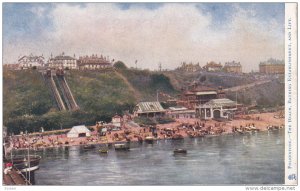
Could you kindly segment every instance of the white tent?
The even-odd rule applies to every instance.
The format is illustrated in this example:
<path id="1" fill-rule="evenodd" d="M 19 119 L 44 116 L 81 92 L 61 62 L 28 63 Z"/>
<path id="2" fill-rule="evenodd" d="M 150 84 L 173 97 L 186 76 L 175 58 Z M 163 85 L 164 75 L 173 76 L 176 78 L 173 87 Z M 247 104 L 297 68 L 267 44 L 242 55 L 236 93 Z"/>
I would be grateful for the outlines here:
<path id="1" fill-rule="evenodd" d="M 86 129 L 88 128 L 84 125 L 79 125 L 81 126 L 73 126 L 71 130 L 67 133 L 67 137 L 69 138 L 82 137 L 91 136 L 91 133 L 89 129 Z"/>

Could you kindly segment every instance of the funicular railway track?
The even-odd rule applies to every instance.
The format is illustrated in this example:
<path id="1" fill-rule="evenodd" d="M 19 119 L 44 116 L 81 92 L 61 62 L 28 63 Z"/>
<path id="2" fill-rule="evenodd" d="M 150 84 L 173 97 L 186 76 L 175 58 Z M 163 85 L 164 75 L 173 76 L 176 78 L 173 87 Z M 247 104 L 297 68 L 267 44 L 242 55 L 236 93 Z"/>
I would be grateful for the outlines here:
<path id="1" fill-rule="evenodd" d="M 63 70 L 59 69 L 55 71 L 57 72 L 54 75 L 50 69 L 44 74 L 44 78 L 46 83 L 51 90 L 54 98 L 59 109 L 60 110 L 75 110 L 79 109 L 79 107 L 76 102 L 72 93 L 65 79 Z"/>
<path id="2" fill-rule="evenodd" d="M 58 86 L 57 86 L 59 90 L 60 94 L 61 93 L 64 103 L 65 104 L 67 109 L 70 110 L 71 110 L 71 105 L 69 101 L 68 96 L 67 97 L 65 90 L 64 92 L 64 88 L 61 82 L 60 81 L 60 77 L 56 76 L 53 76 L 54 80 Z"/>
<path id="3" fill-rule="evenodd" d="M 48 72 L 44 75 L 44 79 L 48 87 L 50 87 L 50 88 L 52 92 L 52 94 L 56 102 L 57 106 L 59 109 L 60 110 L 66 110 L 66 108 L 64 104 L 62 99 L 58 90 L 51 74 L 51 71 L 46 71 Z"/>
<path id="4" fill-rule="evenodd" d="M 79 108 L 70 89 L 66 81 L 64 76 L 57 76 L 59 84 L 62 89 L 63 94 L 65 95 L 65 99 L 68 104 L 69 110 L 75 110 Z"/>

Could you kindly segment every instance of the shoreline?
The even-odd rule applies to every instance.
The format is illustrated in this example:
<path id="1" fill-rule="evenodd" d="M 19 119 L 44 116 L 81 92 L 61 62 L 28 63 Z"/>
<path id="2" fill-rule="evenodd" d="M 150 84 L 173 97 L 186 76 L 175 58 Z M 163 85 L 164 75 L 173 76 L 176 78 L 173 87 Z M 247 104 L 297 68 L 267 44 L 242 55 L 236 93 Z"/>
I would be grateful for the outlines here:
<path id="1" fill-rule="evenodd" d="M 35 149 L 30 149 L 28 150 L 33 152 L 33 151 L 37 152 L 42 151 L 48 149 L 57 149 L 73 147 L 82 147 L 86 145 L 104 146 L 105 146 L 110 149 L 115 147 L 112 145 L 117 144 L 129 144 L 134 143 L 134 144 L 138 143 L 140 144 L 147 143 L 145 140 L 142 141 L 144 142 L 140 142 L 137 140 L 133 140 L 135 141 L 126 142 L 128 141 L 115 141 L 104 143 L 106 142 L 99 142 L 84 144 L 77 144 L 67 145 L 69 144 L 64 145 L 44 147 L 42 147 Z M 270 130 L 266 129 L 267 130 L 253 131 L 249 131 L 242 133 L 244 134 L 238 133 L 226 133 L 215 135 L 207 135 L 195 137 L 192 137 L 186 136 L 181 139 L 163 138 L 154 139 L 153 142 L 158 141 L 168 140 L 171 141 L 183 141 L 186 139 L 207 138 L 211 138 L 225 136 L 236 136 L 234 135 L 242 136 L 249 135 L 271 131 L 271 132 L 275 131 L 279 131 L 284 129 L 285 128 L 282 128 L 278 129 L 274 129 Z M 26 151 L 29 149 L 25 148 L 21 148 L 17 149 L 13 149 L 13 151 Z M 111 146 L 108 146 L 108 144 L 111 144 Z M 152 143 L 148 143 L 149 144 L 154 144 Z"/>
<path id="2" fill-rule="evenodd" d="M 230 134 L 248 134 L 257 131 L 267 131 L 270 129 L 279 129 L 284 128 L 284 118 L 275 118 L 273 113 L 263 113 L 259 114 L 241 115 L 232 120 L 220 122 L 213 120 L 206 120 L 204 121 L 197 118 L 176 118 L 174 122 L 166 124 L 160 124 L 155 127 L 148 126 L 146 127 L 137 127 L 125 126 L 120 129 L 122 130 L 107 132 L 104 136 L 100 136 L 95 125 L 93 126 L 94 130 L 89 137 L 84 137 L 68 138 L 66 133 L 58 135 L 36 135 L 32 134 L 29 136 L 16 136 L 10 137 L 9 143 L 9 147 L 6 147 L 6 151 L 10 152 L 10 150 L 16 151 L 23 150 L 28 150 L 28 145 L 32 151 L 47 148 L 54 148 L 74 146 L 95 145 L 100 145 L 133 142 L 146 142 L 146 137 L 151 137 L 151 140 L 166 140 L 183 139 L 189 137 L 193 138 L 202 137 L 212 137 Z"/>

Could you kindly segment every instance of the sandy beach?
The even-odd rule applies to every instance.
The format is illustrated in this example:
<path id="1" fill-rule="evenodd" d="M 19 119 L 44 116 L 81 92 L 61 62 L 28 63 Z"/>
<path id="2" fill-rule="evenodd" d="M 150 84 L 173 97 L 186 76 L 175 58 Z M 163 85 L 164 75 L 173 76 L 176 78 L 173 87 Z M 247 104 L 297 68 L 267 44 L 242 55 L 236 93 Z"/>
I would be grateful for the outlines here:
<path id="1" fill-rule="evenodd" d="M 125 125 L 121 130 L 115 131 L 108 131 L 105 136 L 100 136 L 96 130 L 96 126 L 92 126 L 95 130 L 91 132 L 91 136 L 89 137 L 68 138 L 66 133 L 58 135 L 37 135 L 29 134 L 29 136 L 21 135 L 10 137 L 8 150 L 14 149 L 14 150 L 30 148 L 31 149 L 39 149 L 51 147 L 69 146 L 93 144 L 106 144 L 120 142 L 125 142 L 144 141 L 146 137 L 155 139 L 181 139 L 185 137 L 198 137 L 236 133 L 241 134 L 256 131 L 263 131 L 282 128 L 284 127 L 284 118 L 276 118 L 274 117 L 276 113 L 262 113 L 258 114 L 243 115 L 235 116 L 235 120 L 220 122 L 213 120 L 201 120 L 197 118 L 176 118 L 174 122 L 166 124 L 160 124 L 155 127 L 129 127 Z"/>

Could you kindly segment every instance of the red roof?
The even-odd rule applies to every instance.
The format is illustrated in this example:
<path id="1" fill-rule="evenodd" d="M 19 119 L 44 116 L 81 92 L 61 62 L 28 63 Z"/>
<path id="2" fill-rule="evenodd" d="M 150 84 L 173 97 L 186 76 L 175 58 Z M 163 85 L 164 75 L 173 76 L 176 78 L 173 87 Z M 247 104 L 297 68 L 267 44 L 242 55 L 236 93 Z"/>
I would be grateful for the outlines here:
<path id="1" fill-rule="evenodd" d="M 196 93 L 189 91 L 187 91 L 183 94 L 188 95 L 194 95 Z"/>
<path id="2" fill-rule="evenodd" d="M 206 67 L 218 67 L 218 68 L 223 66 L 220 64 L 218 64 L 214 62 L 210 62 L 206 64 Z"/>

